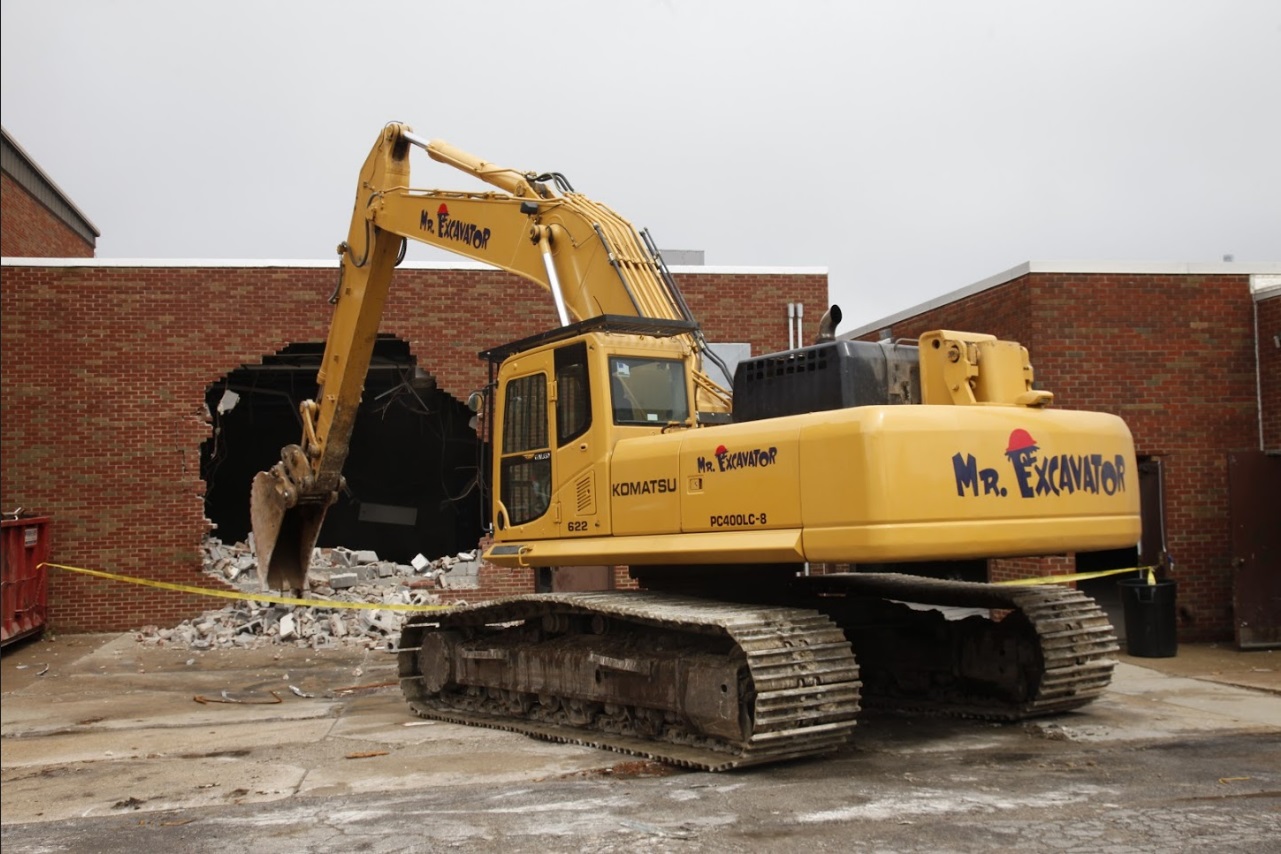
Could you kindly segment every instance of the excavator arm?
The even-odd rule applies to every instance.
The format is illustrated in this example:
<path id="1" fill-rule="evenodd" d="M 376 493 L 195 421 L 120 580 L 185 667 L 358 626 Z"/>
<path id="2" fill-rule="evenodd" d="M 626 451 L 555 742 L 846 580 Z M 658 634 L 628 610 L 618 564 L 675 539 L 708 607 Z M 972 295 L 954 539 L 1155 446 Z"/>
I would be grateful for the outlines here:
<path id="1" fill-rule="evenodd" d="M 265 587 L 302 589 L 320 526 L 343 483 L 341 474 L 392 276 L 407 239 L 433 245 L 519 275 L 551 292 L 561 325 L 607 314 L 670 320 L 695 320 L 650 238 L 608 208 L 577 193 L 559 173 L 525 173 L 491 164 L 448 144 L 419 137 L 406 124 L 387 124 L 362 167 L 348 237 L 339 247 L 341 271 L 329 333 L 318 376 L 319 398 L 301 403 L 302 442 L 284 447 L 280 463 L 254 477 L 251 493 L 251 519 L 261 579 Z M 422 147 L 434 160 L 464 171 L 498 189 L 482 192 L 411 189 L 410 183 L 410 146 Z M 695 377 L 700 412 L 729 411 L 730 394 L 700 371 Z M 695 351 L 713 358 L 700 332 L 692 332 Z"/>

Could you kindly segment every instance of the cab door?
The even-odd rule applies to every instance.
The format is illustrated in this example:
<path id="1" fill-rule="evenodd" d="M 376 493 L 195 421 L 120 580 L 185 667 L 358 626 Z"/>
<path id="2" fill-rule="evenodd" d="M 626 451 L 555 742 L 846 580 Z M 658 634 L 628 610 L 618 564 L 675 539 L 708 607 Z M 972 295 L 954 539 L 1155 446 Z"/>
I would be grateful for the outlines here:
<path id="1" fill-rule="evenodd" d="M 594 397 L 602 393 L 591 386 L 587 342 L 581 339 L 557 348 L 554 357 L 555 380 L 554 393 L 555 428 L 553 456 L 557 487 L 553 497 L 553 511 L 559 523 L 559 535 L 565 537 L 591 536 L 606 533 L 602 516 L 604 502 L 598 499 L 599 484 L 605 481 L 605 458 L 602 431 L 606 425 L 596 424 L 593 417 Z"/>
<path id="2" fill-rule="evenodd" d="M 555 479 L 551 439 L 553 433 L 551 401 L 553 378 L 551 351 L 539 351 L 507 361 L 500 372 L 497 419 L 499 431 L 498 458 L 495 465 L 498 488 L 494 520 L 499 541 L 515 537 L 535 539 L 555 536 L 556 528 L 551 510 Z"/>

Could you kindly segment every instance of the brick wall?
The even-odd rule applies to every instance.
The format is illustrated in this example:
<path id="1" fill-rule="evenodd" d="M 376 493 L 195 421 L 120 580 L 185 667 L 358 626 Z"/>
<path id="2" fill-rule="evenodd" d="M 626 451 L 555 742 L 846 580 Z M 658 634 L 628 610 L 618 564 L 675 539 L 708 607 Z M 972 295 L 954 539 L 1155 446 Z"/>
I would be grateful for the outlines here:
<path id="1" fill-rule="evenodd" d="M 478 570 L 477 587 L 473 589 L 441 589 L 433 591 L 443 603 L 476 603 L 503 597 L 526 594 L 535 592 L 534 578 L 532 570 L 507 568 L 484 562 Z M 638 590 L 637 582 L 630 576 L 627 566 L 613 567 L 613 585 L 616 590 Z M 492 539 L 484 538 L 481 546 L 487 548 Z"/>
<path id="2" fill-rule="evenodd" d="M 52 213 L 7 173 L 0 173 L 0 191 L 4 198 L 4 204 L 0 206 L 0 255 L 7 257 L 64 257 L 69 258 L 94 257 L 94 247 Z"/>
<path id="3" fill-rule="evenodd" d="M 0 508 L 23 507 L 52 515 L 53 562 L 118 572 L 161 581 L 207 583 L 200 571 L 199 542 L 206 531 L 199 452 L 210 431 L 203 404 L 206 389 L 229 371 L 258 362 L 292 342 L 325 340 L 330 311 L 326 300 L 336 281 L 336 268 L 226 268 L 8 265 L 0 269 L 0 364 L 4 365 L 0 425 Z M 501 271 L 406 269 L 398 270 L 381 327 L 407 341 L 421 366 L 435 376 L 441 388 L 461 400 L 486 381 L 485 366 L 475 358 L 479 350 L 546 329 L 556 321 L 550 298 L 539 289 Z M 802 300 L 812 336 L 827 299 L 827 275 L 681 273 L 677 278 L 711 341 L 750 341 L 756 354 L 786 346 L 786 304 Z M 50 576 L 50 626 L 59 631 L 120 631 L 149 623 L 172 624 L 210 607 L 208 600 L 53 571 Z M 491 568 L 484 575 L 492 592 L 527 592 L 533 589 L 532 573 Z"/>
<path id="4" fill-rule="evenodd" d="M 531 593 L 535 590 L 532 570 L 507 568 L 485 562 L 479 567 L 476 589 L 432 590 L 442 602 L 451 604 L 464 603 L 472 604 L 498 598 Z"/>
<path id="5" fill-rule="evenodd" d="M 1054 391 L 1056 407 L 1112 412 L 1124 417 L 1134 436 L 1138 455 L 1161 457 L 1165 478 L 1167 544 L 1176 562 L 1180 607 L 1180 636 L 1185 640 L 1225 639 L 1232 637 L 1232 577 L 1227 510 L 1227 451 L 1258 447 L 1253 317 L 1248 275 L 1176 275 L 1033 273 L 894 324 L 893 336 L 911 337 L 934 327 L 983 332 L 1017 340 L 1029 348 L 1038 386 Z M 991 566 L 993 576 L 1018 577 L 1071 571 L 1071 565 L 1060 560 L 1030 562 L 1000 561 Z M 1281 307 L 1260 305 L 1260 334 L 1268 322 L 1276 329 Z M 1269 392 L 1276 400 L 1278 369 L 1274 359 Z"/>
<path id="6" fill-rule="evenodd" d="M 1281 335 L 1281 295 L 1257 302 L 1260 395 L 1262 399 L 1263 427 L 1263 445 L 1265 450 L 1281 453 L 1281 349 L 1276 342 Z"/>

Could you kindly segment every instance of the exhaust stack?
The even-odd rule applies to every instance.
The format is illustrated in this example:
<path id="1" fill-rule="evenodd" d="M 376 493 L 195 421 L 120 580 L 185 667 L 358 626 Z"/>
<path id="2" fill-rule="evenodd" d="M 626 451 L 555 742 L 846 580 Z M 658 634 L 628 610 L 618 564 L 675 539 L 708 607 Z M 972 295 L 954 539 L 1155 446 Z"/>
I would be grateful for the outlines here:
<path id="1" fill-rule="evenodd" d="M 842 312 L 838 305 L 833 304 L 820 320 L 819 329 L 816 337 L 814 343 L 818 344 L 835 340 L 835 334 L 836 328 L 842 320 Z"/>

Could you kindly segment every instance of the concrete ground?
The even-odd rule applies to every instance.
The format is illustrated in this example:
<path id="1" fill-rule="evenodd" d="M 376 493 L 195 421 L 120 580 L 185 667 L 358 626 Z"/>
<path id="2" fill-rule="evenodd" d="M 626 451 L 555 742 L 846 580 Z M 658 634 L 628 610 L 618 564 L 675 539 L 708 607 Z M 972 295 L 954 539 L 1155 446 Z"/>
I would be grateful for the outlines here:
<path id="1" fill-rule="evenodd" d="M 789 850 L 794 843 L 821 850 L 985 850 L 1021 841 L 1080 851 L 1191 850 L 1217 840 L 1238 851 L 1277 851 L 1281 832 L 1281 652 L 1238 652 L 1225 645 L 1182 645 L 1174 658 L 1138 659 L 1122 655 L 1109 693 L 1084 710 L 1020 725 L 880 718 L 861 721 L 851 745 L 832 757 L 717 775 L 673 769 L 594 749 L 541 742 L 512 734 L 418 720 L 409 714 L 395 685 L 395 658 L 382 651 L 277 648 L 199 652 L 142 647 L 127 633 L 34 640 L 6 650 L 2 662 L 2 831 L 5 851 L 263 850 L 328 850 L 341 846 L 381 852 L 430 848 L 532 850 Z"/>

